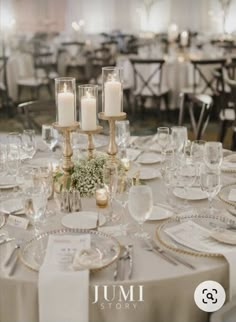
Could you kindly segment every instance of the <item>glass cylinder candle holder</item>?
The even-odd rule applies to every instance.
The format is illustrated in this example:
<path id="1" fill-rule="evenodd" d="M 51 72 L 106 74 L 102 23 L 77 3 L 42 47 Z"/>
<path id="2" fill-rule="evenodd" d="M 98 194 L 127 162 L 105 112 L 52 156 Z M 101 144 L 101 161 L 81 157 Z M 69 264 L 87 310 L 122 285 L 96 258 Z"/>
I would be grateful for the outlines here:
<path id="1" fill-rule="evenodd" d="M 57 119 L 58 125 L 64 127 L 68 127 L 74 125 L 77 119 L 76 114 L 76 82 L 75 78 L 69 77 L 62 77 L 60 78 L 56 78 L 55 81 L 55 95 L 57 110 Z"/>
<path id="2" fill-rule="evenodd" d="M 102 94 L 103 108 L 103 112 L 105 116 L 111 117 L 115 117 L 120 115 L 123 111 L 123 88 L 122 69 L 117 67 L 103 67 L 102 70 L 102 82 L 103 90 Z"/>
<path id="3" fill-rule="evenodd" d="M 87 85 L 82 85 L 78 86 L 79 94 L 79 110 L 80 126 L 82 130 L 87 131 L 93 131 L 97 129 L 98 122 L 97 121 L 97 115 L 98 87 L 99 86 L 95 85 L 85 84 Z"/>
<path id="4" fill-rule="evenodd" d="M 107 190 L 104 185 L 98 185 L 95 193 L 96 203 L 96 204 L 99 208 L 103 208 L 107 207 L 108 203 L 108 194 Z"/>

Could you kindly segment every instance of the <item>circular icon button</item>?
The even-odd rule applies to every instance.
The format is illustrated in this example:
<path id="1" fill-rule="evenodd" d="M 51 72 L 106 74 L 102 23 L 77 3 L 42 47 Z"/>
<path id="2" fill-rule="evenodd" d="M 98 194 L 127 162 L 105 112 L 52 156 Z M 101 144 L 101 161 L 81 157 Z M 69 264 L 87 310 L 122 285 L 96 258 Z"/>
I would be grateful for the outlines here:
<path id="1" fill-rule="evenodd" d="M 217 283 L 219 282 L 208 280 L 210 281 L 205 281 L 199 284 L 196 288 L 194 294 L 194 299 L 196 304 L 202 311 L 209 312 L 213 312 L 217 311 L 224 305 L 226 297 L 225 291 L 221 284 Z"/>

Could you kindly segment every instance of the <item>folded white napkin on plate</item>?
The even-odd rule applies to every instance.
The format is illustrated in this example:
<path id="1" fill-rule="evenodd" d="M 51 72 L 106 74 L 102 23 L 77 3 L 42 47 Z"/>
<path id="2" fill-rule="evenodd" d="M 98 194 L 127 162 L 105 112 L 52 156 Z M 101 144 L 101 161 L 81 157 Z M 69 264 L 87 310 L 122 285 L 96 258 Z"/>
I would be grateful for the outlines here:
<path id="1" fill-rule="evenodd" d="M 39 297 L 39 318 L 40 322 L 89 322 L 89 270 L 77 271 L 73 271 L 73 261 L 75 253 L 90 247 L 90 235 L 83 235 L 79 236 L 73 235 L 50 235 L 49 239 L 45 259 L 39 273 L 38 287 Z"/>
<path id="2" fill-rule="evenodd" d="M 232 202 L 236 201 L 236 189 L 231 189 L 229 193 L 228 200 L 230 201 L 234 201 Z"/>

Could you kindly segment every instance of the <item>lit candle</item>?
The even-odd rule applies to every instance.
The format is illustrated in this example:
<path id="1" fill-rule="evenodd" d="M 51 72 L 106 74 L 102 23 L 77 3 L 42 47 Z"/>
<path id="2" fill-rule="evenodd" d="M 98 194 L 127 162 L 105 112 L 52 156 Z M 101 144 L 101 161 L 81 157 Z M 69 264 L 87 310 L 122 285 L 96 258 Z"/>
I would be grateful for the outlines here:
<path id="1" fill-rule="evenodd" d="M 174 42 L 177 38 L 179 33 L 178 26 L 175 24 L 171 24 L 168 29 L 168 41 L 170 42 Z"/>
<path id="2" fill-rule="evenodd" d="M 187 31 L 183 31 L 181 34 L 180 39 L 180 43 L 182 47 L 186 47 L 188 45 L 189 37 L 189 36 Z"/>
<path id="3" fill-rule="evenodd" d="M 58 124 L 61 126 L 69 126 L 75 123 L 75 98 L 73 93 L 67 91 L 67 86 L 65 82 L 64 84 L 64 88 L 63 92 L 58 93 Z"/>
<path id="4" fill-rule="evenodd" d="M 127 158 L 122 158 L 121 161 L 123 165 L 125 170 L 128 171 L 130 168 L 130 160 Z"/>
<path id="5" fill-rule="evenodd" d="M 97 189 L 95 194 L 96 196 L 96 205 L 101 208 L 105 208 L 107 206 L 108 202 L 108 194 L 106 189 L 104 188 L 99 188 L 101 189 Z"/>
<path id="6" fill-rule="evenodd" d="M 84 95 L 81 99 L 81 126 L 82 130 L 88 131 L 95 130 L 97 126 L 96 117 L 96 98 L 87 91 L 85 97 Z"/>
<path id="7" fill-rule="evenodd" d="M 104 86 L 105 88 L 105 94 L 104 92 L 105 98 L 105 105 L 104 112 L 106 116 L 115 116 L 120 115 L 121 111 L 122 97 L 122 89 L 121 82 L 120 82 L 116 80 L 115 79 L 113 75 L 110 75 L 110 79 L 106 82 Z"/>

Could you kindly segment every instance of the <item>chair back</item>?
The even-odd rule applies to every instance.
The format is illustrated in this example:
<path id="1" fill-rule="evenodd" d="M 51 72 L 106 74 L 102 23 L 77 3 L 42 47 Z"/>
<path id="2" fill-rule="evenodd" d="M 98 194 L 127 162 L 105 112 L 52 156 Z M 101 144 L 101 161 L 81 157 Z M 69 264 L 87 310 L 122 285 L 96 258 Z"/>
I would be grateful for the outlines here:
<path id="1" fill-rule="evenodd" d="M 133 68 L 134 76 L 134 90 L 138 95 L 143 96 L 155 96 L 161 92 L 162 82 L 162 69 L 165 62 L 163 59 L 149 59 L 131 58 L 130 60 Z"/>
<path id="2" fill-rule="evenodd" d="M 193 66 L 193 93 L 196 94 L 197 92 L 198 87 L 199 83 L 203 86 L 200 92 L 201 94 L 205 94 L 208 93 L 211 95 L 215 95 L 217 94 L 217 90 L 216 85 L 217 81 L 213 73 L 216 68 L 223 68 L 223 67 L 226 63 L 226 59 L 222 58 L 223 59 L 191 59 L 191 62 Z"/>

